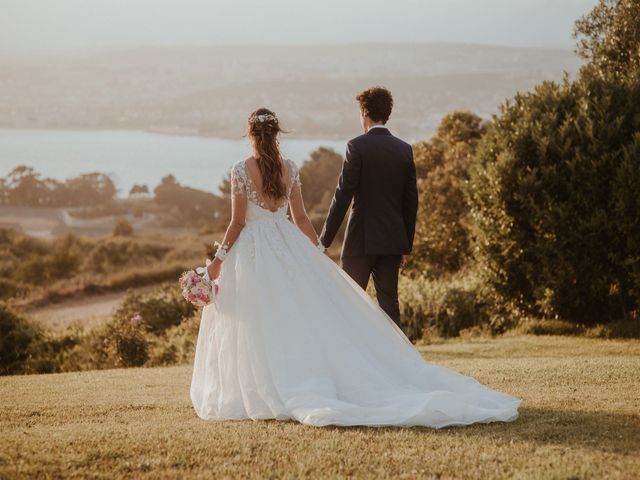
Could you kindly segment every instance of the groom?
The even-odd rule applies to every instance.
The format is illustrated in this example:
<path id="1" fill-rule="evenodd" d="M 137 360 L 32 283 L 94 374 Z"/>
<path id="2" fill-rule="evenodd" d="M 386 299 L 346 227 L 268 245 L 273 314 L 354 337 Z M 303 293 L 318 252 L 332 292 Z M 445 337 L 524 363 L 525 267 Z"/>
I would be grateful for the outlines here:
<path id="1" fill-rule="evenodd" d="M 390 91 L 381 87 L 372 87 L 359 94 L 355 99 L 359 102 L 361 123 L 365 133 L 349 141 L 347 145 L 346 157 L 339 180 L 319 242 L 327 249 L 331 244 L 353 199 L 341 255 L 342 268 L 365 290 L 372 274 L 379 306 L 400 326 L 400 315 L 398 297 L 398 278 L 399 272 L 412 248 L 418 202 L 415 167 L 411 145 L 392 135 L 385 125 L 391 113 L 393 101 Z"/>

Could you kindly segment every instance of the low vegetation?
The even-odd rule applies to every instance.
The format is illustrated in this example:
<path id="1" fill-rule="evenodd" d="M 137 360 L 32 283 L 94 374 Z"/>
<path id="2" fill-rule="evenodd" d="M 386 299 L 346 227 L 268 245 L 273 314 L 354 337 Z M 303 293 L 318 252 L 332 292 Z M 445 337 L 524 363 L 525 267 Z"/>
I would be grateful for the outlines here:
<path id="1" fill-rule="evenodd" d="M 179 290 L 173 284 L 165 284 L 144 294 L 129 290 L 121 305 L 114 312 L 110 320 L 94 328 L 86 328 L 81 325 L 74 325 L 58 332 L 46 330 L 13 311 L 5 305 L 0 304 L 0 374 L 45 373 L 125 367 L 169 365 L 190 362 L 193 357 L 199 324 L 199 314 L 192 305 L 183 299 Z"/>
<path id="2" fill-rule="evenodd" d="M 0 300 L 6 300 L 16 307 L 23 308 L 41 305 L 80 295 L 124 290 L 175 279 L 184 270 L 202 262 L 216 235 L 208 234 L 197 237 L 164 238 L 157 235 L 140 234 L 134 236 L 132 232 L 118 231 L 116 236 L 91 239 L 70 234 L 52 241 L 33 238 L 10 229 L 0 229 Z"/>

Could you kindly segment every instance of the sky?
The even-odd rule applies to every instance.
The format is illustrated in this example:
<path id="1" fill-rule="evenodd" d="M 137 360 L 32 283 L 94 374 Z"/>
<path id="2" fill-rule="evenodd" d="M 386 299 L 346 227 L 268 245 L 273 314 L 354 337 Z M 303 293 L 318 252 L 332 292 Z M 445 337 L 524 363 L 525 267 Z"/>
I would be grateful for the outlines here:
<path id="1" fill-rule="evenodd" d="M 258 44 L 280 44 L 293 45 L 386 42 L 454 42 L 533 47 L 572 48 L 575 43 L 571 36 L 574 21 L 593 7 L 598 0 L 252 0 L 0 0 L 0 50 L 12 52 L 136 47 L 141 46 Z"/>

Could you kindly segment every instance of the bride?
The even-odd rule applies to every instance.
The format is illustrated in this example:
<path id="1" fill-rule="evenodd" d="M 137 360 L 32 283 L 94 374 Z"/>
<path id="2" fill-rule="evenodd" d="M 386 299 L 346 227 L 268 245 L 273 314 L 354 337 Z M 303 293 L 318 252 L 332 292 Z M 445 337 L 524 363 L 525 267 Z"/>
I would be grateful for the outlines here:
<path id="1" fill-rule="evenodd" d="M 400 329 L 368 295 L 322 251 L 315 231 L 304 209 L 298 169 L 294 163 L 281 157 L 278 146 L 279 122 L 273 111 L 262 108 L 249 115 L 247 130 L 254 150 L 251 157 L 234 165 L 231 171 L 232 217 L 221 246 L 208 270 L 209 277 L 218 279 L 219 291 L 216 302 L 204 307 L 197 343 L 190 394 L 195 410 L 201 418 L 211 420 L 244 419 L 293 419 L 312 426 L 339 425 L 389 425 L 441 427 L 495 421 L 511 421 L 517 417 L 520 400 L 485 387 L 475 380 L 443 367 L 427 363 Z M 286 215 L 289 207 L 293 222 Z"/>

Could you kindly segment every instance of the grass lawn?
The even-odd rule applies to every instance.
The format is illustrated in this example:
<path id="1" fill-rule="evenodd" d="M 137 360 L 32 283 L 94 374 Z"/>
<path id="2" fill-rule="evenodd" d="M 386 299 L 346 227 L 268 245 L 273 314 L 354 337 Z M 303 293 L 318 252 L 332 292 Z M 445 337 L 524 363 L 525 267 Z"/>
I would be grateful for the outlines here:
<path id="1" fill-rule="evenodd" d="M 127 478 L 212 478 L 235 477 L 274 478 L 326 477 L 439 478 L 637 478 L 640 473 L 640 341 L 612 341 L 567 337 L 539 337 L 523 336 L 419 346 L 427 360 L 446 365 L 523 399 L 520 418 L 511 424 L 489 424 L 439 430 L 416 428 L 309 427 L 290 421 L 205 422 L 196 417 L 189 400 L 190 366 L 164 368 L 115 370 L 0 378 L 0 478 L 72 477 Z"/>

